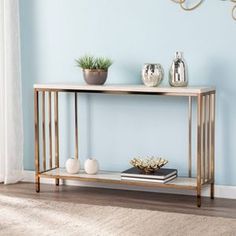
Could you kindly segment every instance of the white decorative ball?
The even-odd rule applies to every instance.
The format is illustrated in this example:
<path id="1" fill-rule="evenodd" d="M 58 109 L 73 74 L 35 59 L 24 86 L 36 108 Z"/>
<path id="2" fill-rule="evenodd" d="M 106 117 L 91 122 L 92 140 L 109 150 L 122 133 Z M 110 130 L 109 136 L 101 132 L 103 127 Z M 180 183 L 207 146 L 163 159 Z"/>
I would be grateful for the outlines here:
<path id="1" fill-rule="evenodd" d="M 92 175 L 97 173 L 99 169 L 98 161 L 95 159 L 87 159 L 84 164 L 84 168 L 86 173 Z"/>
<path id="2" fill-rule="evenodd" d="M 66 162 L 66 171 L 70 174 L 74 174 L 78 173 L 80 168 L 80 164 L 79 160 L 70 158 L 70 160 L 69 158 Z"/>

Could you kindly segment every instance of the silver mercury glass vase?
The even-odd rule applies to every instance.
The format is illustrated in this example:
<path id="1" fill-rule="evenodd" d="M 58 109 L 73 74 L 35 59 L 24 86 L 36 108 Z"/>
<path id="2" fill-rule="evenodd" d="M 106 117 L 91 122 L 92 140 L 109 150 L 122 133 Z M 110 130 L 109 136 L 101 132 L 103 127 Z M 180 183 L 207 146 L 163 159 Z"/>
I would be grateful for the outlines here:
<path id="1" fill-rule="evenodd" d="M 176 52 L 175 55 L 175 57 L 171 66 L 169 73 L 169 84 L 174 87 L 186 87 L 188 84 L 187 71 L 186 64 L 184 60 L 181 52 Z"/>
<path id="2" fill-rule="evenodd" d="M 162 81 L 164 77 L 164 71 L 161 65 L 159 64 L 145 64 L 142 70 L 142 78 L 143 82 L 146 86 L 153 87 L 158 86 Z"/>

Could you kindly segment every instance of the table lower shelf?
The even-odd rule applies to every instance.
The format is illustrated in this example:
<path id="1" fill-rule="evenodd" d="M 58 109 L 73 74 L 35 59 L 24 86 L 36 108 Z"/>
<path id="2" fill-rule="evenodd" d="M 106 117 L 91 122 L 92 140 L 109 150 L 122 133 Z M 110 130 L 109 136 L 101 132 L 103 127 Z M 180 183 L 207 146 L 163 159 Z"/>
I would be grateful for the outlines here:
<path id="1" fill-rule="evenodd" d="M 64 168 L 55 168 L 57 169 L 50 170 L 39 174 L 39 177 L 46 178 L 53 178 L 57 179 L 74 180 L 92 182 L 108 183 L 113 184 L 121 184 L 139 186 L 150 187 L 171 188 L 181 189 L 196 190 L 197 186 L 197 182 L 196 178 L 178 177 L 175 179 L 171 181 L 164 184 L 162 183 L 146 182 L 148 181 L 142 182 L 144 181 L 122 180 L 121 177 L 121 173 L 119 172 L 105 171 L 100 171 L 98 174 L 94 175 L 89 175 L 84 172 L 85 171 L 80 171 L 80 173 L 76 174 L 68 174 Z"/>

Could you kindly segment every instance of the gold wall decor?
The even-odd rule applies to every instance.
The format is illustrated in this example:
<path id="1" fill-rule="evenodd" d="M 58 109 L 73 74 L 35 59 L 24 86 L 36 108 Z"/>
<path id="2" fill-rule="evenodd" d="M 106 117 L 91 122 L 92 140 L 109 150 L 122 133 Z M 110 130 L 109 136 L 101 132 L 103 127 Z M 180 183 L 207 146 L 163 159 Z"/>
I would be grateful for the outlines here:
<path id="1" fill-rule="evenodd" d="M 232 11 L 231 15 L 232 13 L 232 17 L 235 21 L 236 19 L 236 5 L 234 6 L 233 6 Z M 223 1 L 228 1 L 236 4 L 236 0 L 220 0 Z"/>
<path id="2" fill-rule="evenodd" d="M 236 19 L 236 4 L 232 9 L 232 17 L 235 21 Z M 236 3 L 236 0 L 231 0 L 231 2 Z"/>
<path id="3" fill-rule="evenodd" d="M 195 9 L 199 7 L 203 2 L 205 0 L 199 0 L 199 2 L 190 7 L 187 7 L 186 4 L 187 0 L 170 0 L 173 1 L 175 3 L 179 4 L 182 9 L 186 11 L 190 11 Z"/>
<path id="4" fill-rule="evenodd" d="M 205 0 L 199 0 L 199 2 L 198 2 L 194 5 L 190 7 L 186 6 L 187 4 L 187 0 L 170 0 L 173 2 L 179 4 L 182 9 L 186 11 L 190 11 L 195 9 L 199 7 L 203 2 Z M 236 4 L 234 7 L 233 5 L 232 12 L 232 17 L 235 21 L 236 19 Z M 223 1 L 229 1 L 233 3 L 236 3 L 236 0 L 220 0 Z"/>

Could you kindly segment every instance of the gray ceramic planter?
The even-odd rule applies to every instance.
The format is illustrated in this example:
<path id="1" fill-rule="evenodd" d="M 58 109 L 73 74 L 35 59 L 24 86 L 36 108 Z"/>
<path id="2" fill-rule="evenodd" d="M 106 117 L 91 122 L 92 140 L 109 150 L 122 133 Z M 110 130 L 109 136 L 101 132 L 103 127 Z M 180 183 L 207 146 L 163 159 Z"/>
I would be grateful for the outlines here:
<path id="1" fill-rule="evenodd" d="M 108 71 L 96 69 L 83 69 L 83 72 L 84 78 L 87 84 L 92 85 L 103 85 L 106 81 L 108 73 Z"/>

